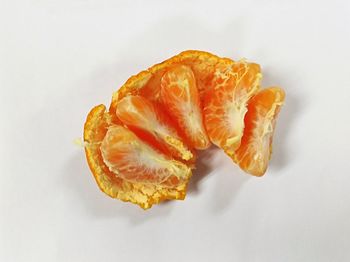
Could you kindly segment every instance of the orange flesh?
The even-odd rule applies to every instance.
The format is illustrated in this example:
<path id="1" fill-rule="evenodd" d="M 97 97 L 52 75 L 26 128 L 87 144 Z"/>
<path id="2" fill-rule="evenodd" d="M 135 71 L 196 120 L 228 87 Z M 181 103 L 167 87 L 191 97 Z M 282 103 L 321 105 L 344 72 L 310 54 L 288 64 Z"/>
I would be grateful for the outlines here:
<path id="1" fill-rule="evenodd" d="M 241 145 L 235 152 L 234 159 L 244 171 L 256 176 L 262 176 L 266 171 L 272 150 L 272 140 L 276 119 L 285 98 L 285 94 L 283 90 L 274 86 L 273 88 L 264 89 L 254 96 L 249 102 L 248 107 L 248 111 L 245 118 L 245 125 L 244 134 L 242 138 Z"/>
<path id="2" fill-rule="evenodd" d="M 204 110 L 205 126 L 211 141 L 216 145 L 224 149 L 230 156 L 239 147 L 244 128 L 244 117 L 247 111 L 246 105 L 251 96 L 256 93 L 259 87 L 259 82 L 261 78 L 260 67 L 255 64 L 249 64 L 244 61 L 230 64 L 217 68 L 214 78 L 212 82 L 213 87 L 205 93 L 204 102 Z"/>
<path id="3" fill-rule="evenodd" d="M 202 150 L 208 148 L 210 144 L 208 137 L 204 128 L 199 96 L 194 75 L 190 67 L 181 65 L 179 65 L 168 70 L 163 76 L 161 80 L 161 100 L 168 113 L 177 123 L 180 128 L 186 136 L 191 146 L 197 149 L 201 149 Z"/>
<path id="4" fill-rule="evenodd" d="M 152 144 L 161 149 L 165 147 L 165 151 L 174 157 L 188 161 L 194 157 L 191 151 L 184 143 L 170 119 L 162 111 L 146 98 L 139 96 L 133 96 L 129 95 L 119 101 L 116 110 L 117 117 L 126 125 L 131 128 L 135 128 L 138 130 L 142 130 L 150 134 L 153 138 L 149 139 L 153 141 L 156 140 L 157 142 Z M 134 129 L 139 135 L 143 136 Z"/>
<path id="5" fill-rule="evenodd" d="M 186 181 L 191 171 L 187 166 L 180 162 L 171 159 L 165 155 L 160 153 L 142 141 L 132 132 L 124 127 L 115 125 L 116 126 L 110 126 L 103 140 L 100 148 L 101 150 L 103 160 L 110 170 L 116 174 L 121 178 L 131 182 L 158 184 L 166 182 L 170 177 L 176 177 L 174 186 L 175 186 Z"/>

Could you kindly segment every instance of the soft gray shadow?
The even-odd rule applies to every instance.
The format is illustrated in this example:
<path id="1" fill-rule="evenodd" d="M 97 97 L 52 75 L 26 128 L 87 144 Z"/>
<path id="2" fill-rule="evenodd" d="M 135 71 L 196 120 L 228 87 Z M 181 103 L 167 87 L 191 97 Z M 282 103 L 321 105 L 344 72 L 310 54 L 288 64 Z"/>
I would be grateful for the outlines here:
<path id="1" fill-rule="evenodd" d="M 72 157 L 65 167 L 63 175 L 63 185 L 68 188 L 71 188 L 72 197 L 78 197 L 88 215 L 99 218 L 114 218 L 121 217 L 133 224 L 140 224 L 152 219 L 162 217 L 169 215 L 174 205 L 170 203 L 165 205 L 159 206 L 156 205 L 150 209 L 146 210 L 146 211 L 135 205 L 130 203 L 120 201 L 117 199 L 112 199 L 100 191 L 90 171 L 87 166 L 87 161 L 86 163 L 84 152 L 81 151 Z"/>
<path id="2" fill-rule="evenodd" d="M 240 170 L 238 166 L 233 163 L 231 159 L 223 152 L 221 152 L 222 156 L 222 165 L 219 164 L 219 167 L 217 167 L 217 172 L 215 172 L 215 176 L 217 177 L 215 181 L 215 186 L 213 192 L 212 204 L 212 208 L 214 212 L 221 212 L 225 211 L 228 207 L 232 205 L 236 198 L 238 194 L 248 180 L 253 179 L 253 177 L 247 174 Z M 223 169 L 220 169 L 220 165 L 224 167 Z M 232 162 L 229 166 L 227 162 Z"/>
<path id="3" fill-rule="evenodd" d="M 233 204 L 236 197 L 247 181 L 252 178 L 250 175 L 239 172 L 237 167 L 233 169 L 233 174 L 229 174 L 229 177 L 223 174 L 219 174 L 214 192 L 213 201 L 212 207 L 214 211 L 219 212 L 223 211 Z"/>
<path id="4" fill-rule="evenodd" d="M 280 114 L 277 119 L 276 126 L 273 143 L 273 152 L 270 164 L 272 169 L 279 170 L 279 171 L 286 167 L 295 157 L 288 154 L 288 139 L 293 129 L 293 125 L 297 116 L 300 110 L 300 104 L 297 98 L 292 95 L 287 93 L 286 100 L 285 104 L 281 110 Z"/>
<path id="5" fill-rule="evenodd" d="M 188 186 L 188 192 L 191 194 L 198 194 L 201 181 L 206 179 L 204 178 L 211 173 L 215 167 L 214 165 L 213 167 L 212 161 L 211 161 L 213 157 L 220 149 L 215 146 L 212 145 L 211 147 L 203 151 L 198 151 L 198 153 L 196 163 L 196 167 L 193 171 L 193 174 Z"/>

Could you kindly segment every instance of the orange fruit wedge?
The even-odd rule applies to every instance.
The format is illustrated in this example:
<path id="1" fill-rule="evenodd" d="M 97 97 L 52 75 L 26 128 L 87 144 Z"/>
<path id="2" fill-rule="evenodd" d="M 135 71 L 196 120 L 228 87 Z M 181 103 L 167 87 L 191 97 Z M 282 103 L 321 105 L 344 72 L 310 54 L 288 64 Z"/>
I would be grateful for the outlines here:
<path id="1" fill-rule="evenodd" d="M 245 128 L 240 147 L 235 152 L 233 159 L 244 171 L 255 176 L 262 176 L 266 171 L 272 151 L 272 141 L 277 117 L 285 98 L 285 92 L 280 88 L 276 87 L 273 87 L 262 90 L 249 100 L 248 111 L 245 117 Z"/>
<path id="2" fill-rule="evenodd" d="M 202 150 L 209 147 L 210 143 L 204 127 L 199 95 L 196 84 L 196 80 L 193 71 L 189 66 L 181 65 L 177 65 L 167 71 L 163 76 L 161 80 L 161 90 L 160 92 L 161 100 L 169 116 L 171 116 L 176 122 L 185 135 L 190 145 L 195 148 Z"/>
<path id="3" fill-rule="evenodd" d="M 230 64 L 225 64 L 218 66 L 214 74 L 211 85 L 211 89 L 208 89 L 204 96 L 204 107 L 203 109 L 206 129 L 210 138 L 211 142 L 223 149 L 228 154 L 232 156 L 240 144 L 244 128 L 244 117 L 247 111 L 247 104 L 252 95 L 258 90 L 261 77 L 260 66 L 256 64 L 248 63 L 244 61 L 234 62 Z"/>
<path id="4" fill-rule="evenodd" d="M 104 163 L 109 167 L 109 170 L 116 174 L 121 178 L 134 183 L 161 184 L 169 184 L 176 186 L 187 181 L 191 173 L 191 169 L 184 164 L 158 152 L 153 148 L 139 139 L 134 133 L 126 128 L 119 125 L 113 125 L 109 127 L 100 147 Z M 167 183 L 169 179 L 171 183 Z"/>
<path id="5" fill-rule="evenodd" d="M 177 199 L 184 199 L 195 159 L 195 149 L 202 150 L 210 146 L 210 141 L 221 148 L 246 172 L 259 177 L 265 173 L 271 153 L 272 136 L 277 115 L 284 100 L 284 91 L 279 88 L 269 88 L 258 92 L 261 78 L 260 66 L 243 60 L 236 62 L 228 58 L 222 58 L 206 52 L 190 50 L 183 52 L 132 77 L 114 94 L 108 112 L 103 104 L 95 107 L 89 113 L 84 126 L 84 138 L 87 161 L 98 185 L 102 191 L 113 198 L 134 203 L 145 209 L 164 200 Z"/>
<path id="6" fill-rule="evenodd" d="M 117 117 L 126 125 L 136 133 L 142 136 L 138 130 L 142 130 L 150 134 L 153 138 L 148 139 L 143 136 L 144 140 L 151 140 L 150 142 L 154 141 L 153 145 L 161 149 L 165 146 L 165 151 L 175 157 L 181 159 L 188 161 L 194 158 L 194 156 L 190 149 L 184 143 L 170 119 L 162 110 L 147 99 L 141 96 L 135 96 L 129 95 L 120 100 L 117 105 L 116 112 Z"/>

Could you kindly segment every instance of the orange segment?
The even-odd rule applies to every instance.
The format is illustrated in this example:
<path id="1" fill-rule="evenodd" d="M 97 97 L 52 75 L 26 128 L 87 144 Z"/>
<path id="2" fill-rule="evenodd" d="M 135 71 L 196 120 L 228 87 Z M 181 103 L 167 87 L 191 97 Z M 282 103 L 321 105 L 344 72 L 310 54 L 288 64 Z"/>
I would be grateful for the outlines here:
<path id="1" fill-rule="evenodd" d="M 184 164 L 178 161 L 171 159 L 165 155 L 158 152 L 142 141 L 131 131 L 121 126 L 116 125 L 114 126 L 110 126 L 102 142 L 101 147 L 102 158 L 111 171 L 121 178 L 131 182 L 153 184 L 160 184 L 165 182 L 169 179 L 176 184 L 173 185 L 174 186 L 184 183 L 188 180 L 191 172 L 189 168 Z"/>
<path id="2" fill-rule="evenodd" d="M 187 65 L 192 69 L 196 78 L 197 84 L 200 94 L 202 94 L 208 86 L 213 76 L 214 71 L 217 64 L 224 64 L 233 60 L 226 58 L 221 58 L 213 54 L 204 51 L 188 50 L 168 59 L 161 63 L 154 65 L 148 69 L 141 72 L 129 78 L 123 86 L 117 91 L 113 95 L 109 111 L 114 114 L 118 101 L 124 97 L 131 94 L 134 95 L 141 95 L 152 101 L 159 101 L 160 95 L 160 83 L 162 77 L 167 70 L 173 66 L 180 65 Z"/>
<path id="3" fill-rule="evenodd" d="M 247 111 L 246 104 L 253 94 L 257 92 L 261 76 L 259 65 L 242 61 L 236 62 L 232 62 L 217 66 L 211 85 L 211 88 L 206 91 L 204 98 L 204 114 L 205 124 L 210 140 L 216 145 L 224 149 L 230 156 L 239 147 L 243 133 L 244 125 L 244 117 Z"/>
<path id="4" fill-rule="evenodd" d="M 168 113 L 176 122 L 187 138 L 187 139 L 192 146 L 197 149 L 205 149 L 209 147 L 210 143 L 208 137 L 204 128 L 199 95 L 197 90 L 195 77 L 190 67 L 182 65 L 178 65 L 168 70 L 161 79 L 161 100 Z"/>
<path id="5" fill-rule="evenodd" d="M 285 93 L 281 88 L 273 87 L 261 91 L 250 100 L 248 106 L 248 111 L 245 117 L 245 125 L 244 134 L 242 138 L 241 146 L 236 151 L 234 157 L 235 162 L 246 172 L 256 176 L 262 176 L 266 171 L 272 150 L 272 142 L 276 119 L 285 98 Z"/>
<path id="6" fill-rule="evenodd" d="M 135 127 L 143 130 L 151 134 L 155 140 L 159 141 L 158 146 L 165 146 L 168 152 L 173 156 L 180 159 L 187 160 L 193 159 L 193 155 L 189 148 L 185 145 L 170 121 L 162 111 L 147 99 L 140 96 L 126 96 L 118 102 L 116 112 L 119 119 L 130 128 Z"/>
<path id="7" fill-rule="evenodd" d="M 186 189 L 188 182 L 182 183 L 177 186 L 170 187 L 169 184 L 174 184 L 170 179 L 164 183 L 169 185 L 159 185 L 139 183 L 133 183 L 119 177 L 114 173 L 109 170 L 108 166 L 104 163 L 101 152 L 100 147 L 103 140 L 111 123 L 112 116 L 108 113 L 105 112 L 106 109 L 104 105 L 100 105 L 93 108 L 88 115 L 87 119 L 84 126 L 84 132 L 85 150 L 88 163 L 92 173 L 100 189 L 110 197 L 134 203 L 145 209 L 152 207 L 152 205 L 168 199 L 184 199 L 186 194 Z"/>

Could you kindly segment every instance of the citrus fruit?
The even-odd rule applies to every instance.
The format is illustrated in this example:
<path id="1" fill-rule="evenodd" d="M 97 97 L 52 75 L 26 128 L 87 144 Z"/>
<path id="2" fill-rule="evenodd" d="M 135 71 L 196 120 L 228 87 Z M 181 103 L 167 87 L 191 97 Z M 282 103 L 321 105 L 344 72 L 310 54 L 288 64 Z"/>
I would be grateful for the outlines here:
<path id="1" fill-rule="evenodd" d="M 166 71 L 161 80 L 161 89 L 160 94 L 161 100 L 169 116 L 171 116 L 176 122 L 185 135 L 188 141 L 192 147 L 203 150 L 209 147 L 210 143 L 204 127 L 200 99 L 196 84 L 196 80 L 193 71 L 189 66 L 181 65 L 177 65 Z"/>
<path id="2" fill-rule="evenodd" d="M 245 128 L 240 147 L 235 151 L 234 158 L 235 162 L 247 173 L 257 176 L 262 176 L 266 171 L 272 150 L 272 141 L 277 117 L 285 98 L 285 92 L 280 88 L 276 87 L 272 87 L 260 91 L 259 93 L 252 97 L 248 104 L 248 111 L 245 117 Z"/>
<path id="3" fill-rule="evenodd" d="M 188 161 L 194 158 L 194 156 L 190 149 L 186 146 L 177 131 L 172 122 L 166 114 L 164 114 L 162 110 L 147 99 L 141 96 L 135 96 L 129 95 L 120 100 L 117 105 L 116 112 L 117 117 L 126 125 L 140 136 L 152 143 L 153 140 L 153 145 L 159 148 L 175 157 L 181 159 Z M 146 135 L 139 132 L 139 130 L 143 130 L 152 136 L 147 139 Z"/>
<path id="4" fill-rule="evenodd" d="M 211 82 L 211 88 L 207 90 L 204 96 L 204 101 L 203 110 L 205 122 L 205 126 L 211 142 L 223 149 L 227 154 L 232 155 L 237 148 L 239 147 L 244 128 L 244 117 L 247 111 L 246 105 L 251 96 L 258 91 L 261 75 L 259 65 L 244 61 L 234 62 L 233 61 L 229 64 L 224 64 L 217 67 L 214 73 L 214 76 Z"/>
<path id="5" fill-rule="evenodd" d="M 134 203 L 145 209 L 149 208 L 153 205 L 167 199 L 184 199 L 195 159 L 195 149 L 202 150 L 210 146 L 210 141 L 221 148 L 246 172 L 260 177 L 266 170 L 271 152 L 271 146 L 274 126 L 278 112 L 284 100 L 284 91 L 278 88 L 270 88 L 258 92 L 261 77 L 260 66 L 243 60 L 236 62 L 228 58 L 222 58 L 206 52 L 190 50 L 183 52 L 132 77 L 114 94 L 108 112 L 103 104 L 95 107 L 89 113 L 84 126 L 84 138 L 87 161 L 100 189 L 111 197 Z"/>

